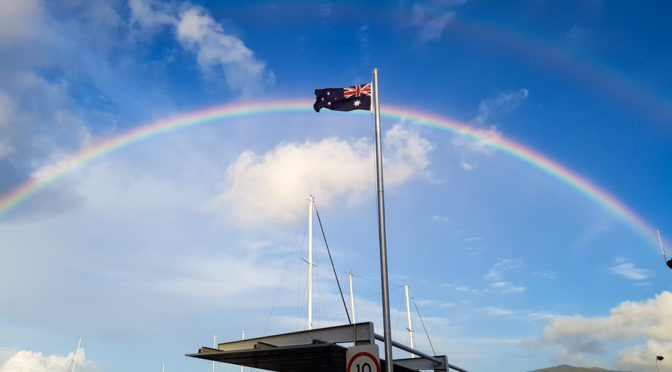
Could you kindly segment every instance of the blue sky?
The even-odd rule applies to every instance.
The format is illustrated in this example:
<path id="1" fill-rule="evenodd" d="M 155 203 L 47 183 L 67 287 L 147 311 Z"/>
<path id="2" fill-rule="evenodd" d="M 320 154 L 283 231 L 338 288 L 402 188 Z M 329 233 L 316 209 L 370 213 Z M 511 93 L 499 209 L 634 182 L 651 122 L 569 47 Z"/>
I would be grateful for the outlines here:
<path id="1" fill-rule="evenodd" d="M 670 5 L 658 2 L 571 1 L 477 1 L 467 0 L 375 2 L 246 2 L 122 0 L 25 1 L 0 3 L 0 195 L 5 195 L 50 165 L 103 140 L 163 118 L 227 104 L 312 99 L 314 88 L 341 87 L 370 81 L 372 68 L 379 68 L 381 106 L 403 107 L 465 123 L 495 138 L 509 139 L 548 157 L 613 195 L 671 241 L 672 99 Z M 342 284 L 353 273 L 357 320 L 372 320 L 382 334 L 373 153 L 373 120 L 369 116 L 324 111 L 265 114 L 222 120 L 154 136 L 108 153 L 65 174 L 0 217 L 0 372 L 63 370 L 80 337 L 84 339 L 79 371 L 152 371 L 166 361 L 166 371 L 210 370 L 211 363 L 184 357 L 214 340 L 236 340 L 245 328 L 248 337 L 300 330 L 306 327 L 306 196 L 314 194 Z M 654 239 L 600 203 L 553 176 L 502 151 L 408 119 L 384 119 L 383 124 L 392 327 L 395 339 L 406 341 L 403 285 L 409 285 L 437 352 L 468 371 L 526 371 L 562 363 L 636 371 L 651 370 L 657 354 L 672 357 L 672 279 Z M 346 322 L 323 244 L 316 240 L 316 327 Z M 432 352 L 416 313 L 413 320 L 417 347 Z M 237 371 L 237 367 L 219 365 L 219 371 Z"/>

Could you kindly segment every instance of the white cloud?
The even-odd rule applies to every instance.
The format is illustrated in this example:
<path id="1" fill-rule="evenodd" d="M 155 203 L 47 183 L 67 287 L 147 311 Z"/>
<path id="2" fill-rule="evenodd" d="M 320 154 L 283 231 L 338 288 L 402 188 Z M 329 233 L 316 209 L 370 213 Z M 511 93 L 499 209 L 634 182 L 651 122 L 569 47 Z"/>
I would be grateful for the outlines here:
<path id="1" fill-rule="evenodd" d="M 430 40 L 439 38 L 442 34 L 449 21 L 455 17 L 455 11 L 448 11 L 438 15 L 428 16 L 422 8 L 416 7 L 413 12 L 413 16 L 416 24 L 421 25 L 420 37 L 421 41 L 425 42 Z"/>
<path id="2" fill-rule="evenodd" d="M 451 140 L 452 146 L 463 153 L 465 155 L 478 154 L 488 156 L 493 154 L 495 150 L 492 144 L 500 142 L 502 138 L 502 132 L 498 130 L 495 126 L 492 126 L 487 129 L 481 129 L 475 130 L 479 138 L 483 140 L 476 141 L 462 137 L 456 136 Z M 463 164 L 463 169 L 468 170 L 472 170 L 477 166 L 472 163 L 463 162 L 470 169 L 466 169 Z"/>
<path id="3" fill-rule="evenodd" d="M 472 170 L 476 168 L 476 166 L 467 162 L 463 161 L 462 161 L 460 165 L 461 165 L 462 169 L 468 171 Z"/>
<path id="4" fill-rule="evenodd" d="M 629 262 L 626 262 L 610 267 L 610 271 L 615 274 L 629 279 L 636 280 L 640 280 L 647 279 L 648 275 L 648 270 L 644 269 L 637 268 L 633 263 Z"/>
<path id="5" fill-rule="evenodd" d="M 228 84 L 231 88 L 244 94 L 250 94 L 258 90 L 265 85 L 274 83 L 273 75 L 265 73 L 265 63 L 256 59 L 253 52 L 237 37 L 224 31 L 223 27 L 217 23 L 203 10 L 199 8 L 190 8 L 180 14 L 180 18 L 177 28 L 177 38 L 184 48 L 196 53 L 199 65 L 206 71 L 210 71 L 214 68 L 222 68 Z"/>
<path id="6" fill-rule="evenodd" d="M 169 3 L 160 3 L 150 0 L 129 0 L 128 4 L 131 11 L 131 15 L 130 24 L 139 27 L 141 31 L 152 33 L 158 28 L 167 25 L 177 25 L 178 21 L 177 18 L 171 15 L 169 9 L 167 9 Z"/>
<path id="7" fill-rule="evenodd" d="M 488 127 L 476 130 L 478 136 L 484 140 L 479 141 L 475 141 L 460 137 L 454 137 L 451 142 L 452 146 L 462 153 L 462 157 L 469 157 L 475 154 L 489 156 L 493 154 L 495 150 L 492 145 L 501 142 L 503 135 L 495 123 L 505 114 L 519 107 L 529 94 L 527 89 L 521 89 L 517 91 L 511 91 L 498 94 L 495 98 L 484 99 L 480 103 L 477 116 L 472 119 L 472 122 L 478 125 L 488 125 Z M 463 160 L 460 165 L 465 170 L 472 170 L 478 166 L 474 161 Z"/>
<path id="8" fill-rule="evenodd" d="M 452 221 L 451 220 L 449 217 L 441 215 L 434 215 L 430 218 L 433 220 L 442 224 L 448 224 Z"/>
<path id="9" fill-rule="evenodd" d="M 0 372 L 47 372 L 64 371 L 69 370 L 75 353 L 71 352 L 68 356 L 56 356 L 58 355 L 45 356 L 38 352 L 26 351 L 18 351 L 5 362 L 0 368 Z M 76 363 L 76 370 L 80 372 L 94 372 L 101 371 L 97 363 L 86 360 L 85 353 L 83 349 L 77 354 Z"/>
<path id="10" fill-rule="evenodd" d="M 361 139 L 351 142 L 334 138 L 329 138 L 318 142 L 286 143 L 261 156 L 251 151 L 245 151 L 227 170 L 226 189 L 210 207 L 233 213 L 235 222 L 241 225 L 270 221 L 281 223 L 293 222 L 302 215 L 306 198 L 310 193 L 315 196 L 318 205 L 327 205 L 343 197 L 350 203 L 355 202 L 374 186 L 372 145 L 367 139 Z M 432 149 L 432 145 L 416 133 L 396 125 L 385 134 L 385 179 L 388 186 L 400 184 L 423 173 L 428 164 L 427 153 Z"/>
<path id="11" fill-rule="evenodd" d="M 522 266 L 522 261 L 518 259 L 503 258 L 505 259 L 499 259 L 488 272 L 485 277 L 486 280 L 490 280 L 497 281 L 503 277 L 503 273 L 510 270 L 518 268 Z"/>
<path id="12" fill-rule="evenodd" d="M 257 59 L 254 54 L 239 37 L 229 32 L 202 8 L 184 4 L 180 6 L 174 2 L 160 2 L 152 0 L 128 0 L 131 13 L 130 25 L 134 27 L 142 39 L 153 35 L 162 27 L 167 26 L 174 29 L 175 36 L 183 48 L 195 54 L 199 65 L 206 76 L 216 76 L 219 72 L 223 73 L 229 88 L 244 95 L 251 95 L 266 86 L 274 84 L 274 75 L 266 69 L 266 63 Z"/>
<path id="13" fill-rule="evenodd" d="M 451 20 L 455 18 L 456 12 L 450 8 L 466 3 L 466 0 L 451 0 L 449 1 L 440 1 L 418 2 L 414 3 L 411 12 L 411 23 L 415 26 L 419 28 L 419 38 L 421 42 L 427 42 L 441 37 L 445 29 Z"/>
<path id="14" fill-rule="evenodd" d="M 620 351 L 614 363 L 621 368 L 640 370 L 644 367 L 649 368 L 652 364 L 656 355 L 672 355 L 672 292 L 664 291 L 651 299 L 639 302 L 627 301 L 612 309 L 608 316 L 586 317 L 580 315 L 568 316 L 554 316 L 544 329 L 542 339 L 529 344 L 538 347 L 558 347 L 562 356 L 572 355 L 578 358 L 586 358 L 585 354 L 599 354 L 603 352 L 605 343 L 638 342 L 633 346 L 628 346 Z"/>
<path id="15" fill-rule="evenodd" d="M 494 98 L 482 100 L 479 106 L 478 114 L 472 121 L 479 124 L 488 124 L 498 120 L 498 118 L 520 106 L 524 100 L 528 97 L 529 93 L 527 89 L 522 88 L 517 91 L 512 91 L 501 93 Z"/>
<path id="16" fill-rule="evenodd" d="M 0 48 L 30 42 L 48 37 L 41 26 L 43 19 L 43 11 L 40 1 L 36 0 L 25 0 L 23 1 L 4 1 L 0 2 Z"/>
<path id="17" fill-rule="evenodd" d="M 539 276 L 545 279 L 554 279 L 557 277 L 556 276 L 555 272 L 546 270 L 541 270 L 533 272 L 533 275 Z"/>
<path id="18" fill-rule="evenodd" d="M 640 370 L 649 370 L 654 362 L 656 357 L 657 356 L 661 355 L 666 357 L 672 353 L 672 341 L 666 341 L 649 340 L 643 345 L 638 345 L 628 348 L 622 350 L 618 353 L 615 364 L 625 369 L 637 371 Z"/>
<path id="19" fill-rule="evenodd" d="M 499 281 L 491 283 L 491 288 L 501 293 L 507 294 L 508 293 L 521 293 L 525 291 L 526 289 L 525 287 L 516 285 L 513 284 L 505 281 Z"/>
<path id="20" fill-rule="evenodd" d="M 511 293 L 519 293 L 523 292 L 527 289 L 522 286 L 516 285 L 504 280 L 505 273 L 516 270 L 522 266 L 522 260 L 506 258 L 504 259 L 499 259 L 488 272 L 485 276 L 484 279 L 490 282 L 490 288 L 491 290 L 506 294 Z"/>
<path id="21" fill-rule="evenodd" d="M 514 315 L 515 314 L 513 311 L 494 306 L 488 306 L 483 309 L 483 311 L 486 315 L 493 316 L 499 316 L 497 317 Z"/>

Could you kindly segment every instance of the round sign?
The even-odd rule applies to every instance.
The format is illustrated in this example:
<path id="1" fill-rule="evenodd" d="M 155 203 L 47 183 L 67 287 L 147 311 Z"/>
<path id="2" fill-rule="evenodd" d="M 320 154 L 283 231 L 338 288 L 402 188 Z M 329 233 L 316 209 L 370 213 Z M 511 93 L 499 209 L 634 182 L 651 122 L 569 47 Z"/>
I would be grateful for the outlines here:
<path id="1" fill-rule="evenodd" d="M 349 362 L 347 368 L 347 372 L 381 372 L 381 368 L 377 358 L 370 353 L 366 352 L 359 352 L 352 357 Z"/>

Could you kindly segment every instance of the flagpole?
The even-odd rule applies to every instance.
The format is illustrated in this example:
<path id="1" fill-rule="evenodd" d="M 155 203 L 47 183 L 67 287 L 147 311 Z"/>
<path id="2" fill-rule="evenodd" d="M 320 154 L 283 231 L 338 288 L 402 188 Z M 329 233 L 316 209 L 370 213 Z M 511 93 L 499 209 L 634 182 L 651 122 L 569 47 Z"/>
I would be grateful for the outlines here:
<path id="1" fill-rule="evenodd" d="M 378 71 L 375 67 L 373 71 L 374 85 L 374 112 L 375 116 L 376 156 L 377 184 L 379 235 L 380 251 L 381 273 L 381 279 L 383 311 L 384 340 L 385 348 L 386 372 L 393 372 L 392 346 L 390 319 L 389 291 L 387 265 L 386 239 L 385 224 L 384 200 L 383 177 L 383 166 L 380 123 L 380 118 L 378 80 Z"/>

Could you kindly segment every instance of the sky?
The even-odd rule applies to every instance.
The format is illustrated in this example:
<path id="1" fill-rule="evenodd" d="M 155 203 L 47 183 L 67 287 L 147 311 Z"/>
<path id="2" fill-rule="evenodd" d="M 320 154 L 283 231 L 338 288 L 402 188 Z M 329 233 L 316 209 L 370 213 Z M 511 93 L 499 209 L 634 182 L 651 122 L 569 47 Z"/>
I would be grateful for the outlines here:
<path id="1" fill-rule="evenodd" d="M 403 285 L 410 286 L 414 343 L 419 350 L 448 356 L 449 362 L 471 371 L 528 371 L 560 364 L 634 371 L 652 371 L 657 355 L 665 356 L 660 370 L 672 369 L 672 273 L 663 260 L 656 228 L 672 256 L 672 54 L 671 3 L 648 1 L 494 1 L 456 0 L 340 2 L 294 1 L 25 0 L 0 2 L 0 283 L 0 372 L 66 371 L 81 337 L 83 351 L 77 355 L 77 372 L 146 371 L 174 371 L 210 371 L 212 363 L 184 356 L 219 341 L 297 331 L 307 327 L 308 196 L 313 194 L 339 279 L 349 302 L 348 274 L 352 274 L 356 321 L 374 321 L 376 333 L 383 334 L 377 217 L 373 116 L 367 112 L 313 112 L 314 89 L 346 87 L 371 82 L 374 67 L 379 73 L 391 322 L 394 340 L 408 342 Z M 314 226 L 314 327 L 348 322 L 318 225 Z M 219 364 L 216 371 L 239 371 L 239 367 Z M 395 349 L 394 357 L 409 356 Z"/>

